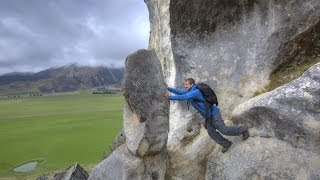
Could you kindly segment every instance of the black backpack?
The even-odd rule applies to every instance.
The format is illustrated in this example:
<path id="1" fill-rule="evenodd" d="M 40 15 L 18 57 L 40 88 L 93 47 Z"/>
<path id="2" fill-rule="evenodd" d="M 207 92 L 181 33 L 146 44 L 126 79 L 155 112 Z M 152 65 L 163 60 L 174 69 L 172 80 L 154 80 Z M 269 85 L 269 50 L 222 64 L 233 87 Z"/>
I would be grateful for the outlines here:
<path id="1" fill-rule="evenodd" d="M 206 106 L 211 107 L 213 107 L 214 103 L 217 107 L 218 106 L 218 102 L 217 97 L 215 93 L 211 88 L 210 86 L 202 82 L 200 83 L 198 83 L 197 88 L 199 89 L 203 96 L 206 100 L 208 105 Z"/>
<path id="2" fill-rule="evenodd" d="M 211 113 L 210 120 L 208 119 L 209 118 L 205 119 L 205 123 L 204 127 L 207 129 L 207 124 L 210 123 L 214 128 L 214 124 L 212 124 L 212 109 L 214 105 L 218 106 L 218 102 L 217 97 L 215 93 L 211 88 L 210 86 L 202 82 L 200 83 L 198 83 L 197 88 L 198 88 L 205 99 L 206 100 L 206 104 L 205 105 L 208 112 L 209 109 Z"/>

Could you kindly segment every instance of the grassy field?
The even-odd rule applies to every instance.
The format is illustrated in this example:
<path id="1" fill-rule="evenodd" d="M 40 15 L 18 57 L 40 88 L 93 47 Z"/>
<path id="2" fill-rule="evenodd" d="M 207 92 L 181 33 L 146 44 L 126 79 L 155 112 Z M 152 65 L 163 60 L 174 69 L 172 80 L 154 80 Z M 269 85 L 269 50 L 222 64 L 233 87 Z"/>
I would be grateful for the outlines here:
<path id="1" fill-rule="evenodd" d="M 12 98 L 0 97 L 0 179 L 6 177 L 18 177 L 18 179 L 36 175 L 48 173 L 60 169 L 64 169 L 76 162 L 86 167 L 91 166 L 101 161 L 102 155 L 108 146 L 112 141 L 122 126 L 122 109 L 124 102 L 124 98 L 120 95 L 93 95 L 89 92 L 77 92 L 79 93 L 60 94 L 45 96 L 34 97 Z M 15 173 L 11 170 L 18 165 L 32 160 L 39 160 L 39 163 L 35 171 L 31 173 Z"/>

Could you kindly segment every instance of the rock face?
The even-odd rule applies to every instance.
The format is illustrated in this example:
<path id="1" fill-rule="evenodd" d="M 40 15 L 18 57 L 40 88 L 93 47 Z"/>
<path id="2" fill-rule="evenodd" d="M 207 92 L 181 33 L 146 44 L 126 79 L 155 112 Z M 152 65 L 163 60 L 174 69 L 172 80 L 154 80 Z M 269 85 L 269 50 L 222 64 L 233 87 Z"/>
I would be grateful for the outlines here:
<path id="1" fill-rule="evenodd" d="M 320 0 L 290 0 L 286 1 L 252 0 L 237 0 L 233 1 L 219 0 L 145 0 L 149 10 L 151 26 L 149 49 L 154 49 L 161 63 L 166 83 L 170 86 L 182 87 L 183 80 L 189 77 L 194 77 L 198 81 L 205 81 L 214 89 L 218 97 L 223 118 L 227 120 L 231 118 L 232 111 L 240 104 L 250 99 L 256 91 L 264 87 L 268 82 L 269 75 L 280 66 L 292 61 L 299 63 L 316 58 L 320 52 L 319 38 L 320 34 Z M 194 119 L 200 119 L 191 111 L 187 111 L 186 103 L 170 103 L 170 129 L 168 137 L 167 150 L 169 156 L 170 166 L 167 175 L 168 179 L 203 179 L 206 168 L 198 164 L 206 164 L 208 155 L 214 153 L 215 144 L 212 140 L 204 138 L 207 134 L 199 130 L 199 123 Z M 195 141 L 198 146 L 203 148 L 194 147 Z M 194 153 L 189 153 L 190 149 Z"/>
<path id="2" fill-rule="evenodd" d="M 262 0 L 256 1 L 239 0 L 233 1 L 213 0 L 166 0 L 160 1 L 146 0 L 150 15 L 151 29 L 149 49 L 154 49 L 161 60 L 167 82 L 171 85 L 180 85 L 182 80 L 189 76 L 194 76 L 196 80 L 207 81 L 218 92 L 220 101 L 226 115 L 230 114 L 236 105 L 252 97 L 253 93 L 268 83 L 268 75 L 281 64 L 291 60 L 305 59 L 318 53 L 319 42 L 319 28 L 309 31 L 319 23 L 320 3 L 316 0 L 307 0 L 274 1 Z M 301 35 L 306 36 L 307 43 L 301 42 Z"/>
<path id="3" fill-rule="evenodd" d="M 93 169 L 89 179 L 164 179 L 168 165 L 168 158 L 166 150 L 169 128 L 169 123 L 168 110 L 169 112 L 168 102 L 162 99 L 162 93 L 166 92 L 166 88 L 159 60 L 156 55 L 155 51 L 151 50 L 140 50 L 128 56 L 126 60 L 126 64 L 123 88 L 126 104 L 124 108 L 123 123 L 126 143 L 117 148 L 111 155 Z"/>

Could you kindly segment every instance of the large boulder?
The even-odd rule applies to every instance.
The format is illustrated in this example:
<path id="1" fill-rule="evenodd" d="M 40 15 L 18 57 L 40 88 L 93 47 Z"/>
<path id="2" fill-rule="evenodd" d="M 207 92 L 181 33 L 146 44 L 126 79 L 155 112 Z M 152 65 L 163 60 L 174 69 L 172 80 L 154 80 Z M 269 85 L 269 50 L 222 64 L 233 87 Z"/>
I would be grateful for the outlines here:
<path id="1" fill-rule="evenodd" d="M 162 98 L 162 94 L 166 92 L 166 88 L 159 60 L 153 50 L 139 50 L 127 57 L 123 87 L 124 94 L 126 101 L 123 114 L 123 122 L 125 138 L 125 143 L 116 148 L 112 154 L 95 167 L 90 175 L 89 179 L 95 180 L 114 179 L 165 179 L 166 172 L 168 165 L 168 156 L 166 150 L 166 145 L 168 136 L 169 126 L 168 117 L 169 105 L 167 101 Z"/>
<path id="2" fill-rule="evenodd" d="M 168 102 L 162 98 L 162 94 L 166 92 L 166 88 L 159 60 L 157 57 L 155 52 L 151 50 L 138 50 L 138 51 L 128 56 L 126 60 L 126 65 L 123 88 L 126 104 L 124 108 L 124 130 L 127 138 L 126 142 L 129 149 L 133 154 L 141 157 L 147 155 L 153 155 L 158 153 L 166 147 L 169 129 L 168 110 L 169 112 Z"/>

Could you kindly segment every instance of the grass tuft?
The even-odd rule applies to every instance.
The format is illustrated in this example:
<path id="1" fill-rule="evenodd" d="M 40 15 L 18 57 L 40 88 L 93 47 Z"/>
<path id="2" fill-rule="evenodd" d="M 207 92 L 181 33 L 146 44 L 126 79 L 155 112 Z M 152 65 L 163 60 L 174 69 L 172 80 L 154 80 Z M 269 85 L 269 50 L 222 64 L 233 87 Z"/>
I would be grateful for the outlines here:
<path id="1" fill-rule="evenodd" d="M 290 64 L 283 66 L 282 66 L 272 73 L 269 78 L 270 81 L 268 85 L 262 88 L 256 92 L 255 91 L 254 96 L 260 95 L 260 94 L 271 91 L 294 80 L 298 78 L 299 77 L 312 66 L 315 64 L 320 62 L 320 57 L 315 57 L 317 58 L 310 59 L 307 61 L 301 63 L 295 64 Z"/>

